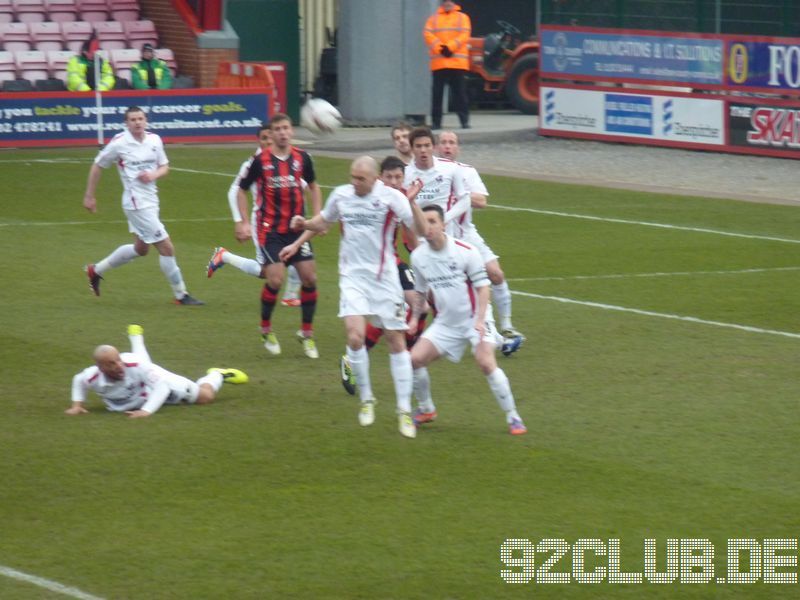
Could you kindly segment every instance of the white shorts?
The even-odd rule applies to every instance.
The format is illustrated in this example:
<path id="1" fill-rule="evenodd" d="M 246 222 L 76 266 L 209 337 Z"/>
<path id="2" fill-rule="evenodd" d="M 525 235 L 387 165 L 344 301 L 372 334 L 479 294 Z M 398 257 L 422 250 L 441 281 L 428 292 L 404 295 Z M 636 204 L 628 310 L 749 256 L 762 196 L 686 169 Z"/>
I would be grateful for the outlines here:
<path id="1" fill-rule="evenodd" d="M 406 313 L 403 292 L 397 276 L 385 276 L 378 280 L 367 281 L 346 276 L 340 276 L 340 296 L 339 317 L 356 316 L 372 317 L 370 320 L 374 326 L 390 330 L 407 330 Z"/>
<path id="2" fill-rule="evenodd" d="M 474 246 L 479 252 L 482 258 L 483 263 L 485 264 L 491 261 L 499 258 L 491 249 L 477 231 L 468 231 L 461 239 L 469 244 Z"/>
<path id="3" fill-rule="evenodd" d="M 493 318 L 485 320 L 485 333 L 480 340 L 477 330 L 472 326 L 456 328 L 443 324 L 436 319 L 424 331 L 421 336 L 432 343 L 440 355 L 455 363 L 460 361 L 468 343 L 473 354 L 478 343 L 482 341 L 496 346 L 502 341 L 502 337 L 497 332 Z"/>
<path id="4" fill-rule="evenodd" d="M 167 239 L 169 235 L 164 226 L 159 219 L 159 207 L 149 207 L 140 209 L 124 209 L 129 225 L 129 231 L 135 234 L 144 242 L 148 244 L 156 243 Z"/>
<path id="5" fill-rule="evenodd" d="M 170 393 L 164 404 L 178 404 L 183 403 L 194 404 L 198 398 L 199 392 L 199 386 L 196 382 L 192 381 L 185 377 L 169 372 L 168 371 L 164 378 L 168 384 L 170 389 Z"/>

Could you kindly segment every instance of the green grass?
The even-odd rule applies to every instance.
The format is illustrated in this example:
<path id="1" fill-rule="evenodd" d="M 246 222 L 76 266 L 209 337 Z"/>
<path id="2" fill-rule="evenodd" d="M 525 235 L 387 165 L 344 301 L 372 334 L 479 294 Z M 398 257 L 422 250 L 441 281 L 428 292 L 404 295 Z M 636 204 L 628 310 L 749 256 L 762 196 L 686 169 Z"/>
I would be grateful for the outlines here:
<path id="1" fill-rule="evenodd" d="M 506 538 L 621 539 L 623 571 L 642 571 L 643 539 L 658 539 L 660 568 L 667 538 L 708 538 L 715 544 L 717 573 L 725 575 L 725 541 L 730 538 L 798 538 L 800 486 L 797 358 L 800 339 L 514 295 L 515 325 L 529 336 L 527 344 L 511 359 L 500 359 L 531 433 L 512 439 L 480 373 L 471 361 L 435 363 L 430 372 L 440 417 L 410 442 L 397 434 L 385 347 L 372 354 L 373 380 L 379 400 L 377 423 L 366 430 L 356 424 L 357 403 L 339 385 L 337 363 L 345 337 L 337 312 L 336 233 L 316 241 L 320 297 L 315 328 L 322 358 L 311 363 L 292 338 L 300 320 L 297 309 L 276 308 L 275 329 L 285 348 L 281 357 L 268 357 L 258 340 L 260 282 L 228 267 L 208 281 L 204 268 L 213 247 L 222 243 L 251 256 L 252 246 L 235 244 L 225 195 L 231 178 L 249 148 L 168 147 L 173 171 L 160 185 L 163 211 L 189 291 L 209 304 L 196 309 L 175 306 L 154 254 L 107 274 L 100 299 L 89 294 L 81 265 L 99 260 L 128 238 L 116 172 L 104 172 L 97 215 L 88 215 L 80 203 L 93 150 L 6 151 L 1 154 L 0 240 L 5 258 L 0 293 L 4 316 L 0 330 L 2 422 L 0 429 L 0 564 L 108 598 L 423 598 L 796 597 L 796 585 L 506 585 L 501 578 L 500 546 Z M 539 211 L 484 210 L 475 217 L 516 291 L 799 334 L 800 270 L 773 270 L 800 266 L 800 244 L 552 215 L 548 211 L 800 240 L 800 215 L 796 208 L 486 177 L 493 204 Z M 102 342 L 127 347 L 125 325 L 140 322 L 155 362 L 194 379 L 211 366 L 236 366 L 251 374 L 250 385 L 224 388 L 217 404 L 201 407 L 166 407 L 150 420 L 133 421 L 106 412 L 95 398 L 86 417 L 66 417 L 71 376 L 89 364 L 92 347 Z M 61 596 L 0 576 L 1 598 L 52 598 Z M 321 185 L 346 182 L 346 161 L 316 158 Z M 553 570 L 570 571 L 570 554 Z M 72 163 L 33 162 L 67 157 Z"/>

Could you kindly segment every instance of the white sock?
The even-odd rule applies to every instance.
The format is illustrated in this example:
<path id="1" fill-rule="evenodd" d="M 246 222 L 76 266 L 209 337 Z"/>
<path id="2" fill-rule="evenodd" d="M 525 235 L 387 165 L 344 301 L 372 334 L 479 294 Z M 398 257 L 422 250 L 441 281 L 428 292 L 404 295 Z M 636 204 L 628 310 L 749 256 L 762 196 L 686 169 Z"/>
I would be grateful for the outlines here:
<path id="1" fill-rule="evenodd" d="M 195 382 L 199 385 L 208 384 L 212 387 L 215 392 L 219 392 L 219 391 L 222 386 L 224 379 L 223 375 L 217 371 L 213 371 L 202 377 Z"/>
<path id="2" fill-rule="evenodd" d="M 414 393 L 418 403 L 419 409 L 423 412 L 429 413 L 436 411 L 430 392 L 430 379 L 428 371 L 426 367 L 422 367 L 413 371 L 414 381 Z"/>
<path id="3" fill-rule="evenodd" d="M 351 367 L 355 376 L 360 398 L 362 402 L 374 400 L 369 371 L 369 358 L 366 347 L 362 346 L 359 350 L 354 350 L 349 347 L 346 348 L 346 354 L 350 362 Z"/>
<path id="4" fill-rule="evenodd" d="M 162 271 L 168 280 L 173 290 L 174 295 L 176 299 L 180 299 L 187 294 L 187 290 L 182 278 L 182 274 L 174 256 L 167 256 L 159 255 L 159 264 Z"/>
<path id="5" fill-rule="evenodd" d="M 147 351 L 143 339 L 143 335 L 129 335 L 129 339 L 131 344 L 131 352 L 136 355 L 140 357 L 144 361 L 148 362 L 152 362 L 148 352 Z"/>
<path id="6" fill-rule="evenodd" d="M 222 254 L 222 259 L 225 264 L 229 264 L 252 276 L 260 277 L 261 273 L 261 265 L 255 260 L 242 257 L 227 251 Z"/>
<path id="7" fill-rule="evenodd" d="M 116 249 L 108 256 L 95 265 L 95 272 L 100 275 L 106 271 L 123 265 L 141 256 L 135 251 L 133 243 L 120 246 Z"/>
<path id="8" fill-rule="evenodd" d="M 511 311 L 512 301 L 508 283 L 504 280 L 501 284 L 492 284 L 492 291 L 493 303 L 497 310 L 499 317 L 501 330 L 513 328 L 511 321 Z"/>
<path id="9" fill-rule="evenodd" d="M 411 396 L 413 389 L 413 373 L 410 353 L 406 350 L 398 353 L 390 353 L 390 369 L 394 384 L 397 401 L 397 410 L 401 413 L 411 413 Z"/>
<path id="10" fill-rule="evenodd" d="M 284 300 L 299 298 L 299 294 L 301 282 L 296 269 L 293 265 L 289 265 L 287 269 L 287 280 L 283 296 Z"/>
<path id="11" fill-rule="evenodd" d="M 486 377 L 490 388 L 500 407 L 505 412 L 508 423 L 513 418 L 521 418 L 517 412 L 513 395 L 511 390 L 509 381 L 502 369 L 499 367 Z"/>

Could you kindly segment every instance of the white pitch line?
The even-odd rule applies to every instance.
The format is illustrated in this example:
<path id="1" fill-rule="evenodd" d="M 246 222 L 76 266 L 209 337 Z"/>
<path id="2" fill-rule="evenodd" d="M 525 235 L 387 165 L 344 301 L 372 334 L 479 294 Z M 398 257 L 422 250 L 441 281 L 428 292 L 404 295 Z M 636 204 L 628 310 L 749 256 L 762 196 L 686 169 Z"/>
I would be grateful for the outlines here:
<path id="1" fill-rule="evenodd" d="M 544 277 L 520 278 L 507 278 L 506 280 L 510 282 L 531 282 L 554 281 L 586 280 L 609 279 L 648 278 L 680 276 L 711 275 L 725 275 L 758 273 L 792 271 L 796 271 L 800 270 L 800 266 L 790 266 L 789 267 L 757 268 L 730 270 L 702 271 L 666 272 L 639 273 L 621 274 L 593 275 L 558 276 Z"/>
<path id="2" fill-rule="evenodd" d="M 683 226 L 651 222 L 587 215 L 521 207 L 514 207 L 499 205 L 489 205 L 489 208 L 493 207 L 505 210 L 527 212 L 547 215 L 580 219 L 611 223 L 635 225 L 674 230 L 713 234 L 732 237 L 773 241 L 796 244 L 800 244 L 800 239 L 783 238 L 779 237 L 731 232 L 706 228 Z"/>
<path id="3" fill-rule="evenodd" d="M 0 223 L 0 227 L 27 226 L 52 226 L 75 225 L 96 225 L 119 224 L 124 224 L 129 221 L 124 220 L 110 220 L 106 221 L 78 221 L 56 222 L 27 222 L 29 221 L 6 223 Z M 161 219 L 165 223 L 173 223 L 196 222 L 202 223 L 216 221 L 230 221 L 230 217 L 218 217 L 216 218 L 197 218 L 175 219 Z"/>
<path id="4" fill-rule="evenodd" d="M 739 233 L 698 227 L 683 226 L 651 222 L 588 215 L 522 207 L 514 207 L 492 204 L 490 208 L 539 214 L 621 224 L 626 224 L 674 230 L 704 233 L 740 238 L 782 242 L 785 243 L 800 244 L 800 239 L 783 238 L 772 236 Z M 229 177 L 234 178 L 235 174 L 171 167 L 173 171 Z M 73 159 L 33 159 L 27 160 L 15 159 L 1 162 L 41 162 L 64 163 L 69 162 Z M 321 186 L 322 188 L 331 189 L 335 186 Z M 74 161 L 82 163 L 87 161 Z"/>
<path id="5" fill-rule="evenodd" d="M 35 585 L 36 586 L 80 600 L 103 600 L 102 598 L 85 592 L 77 588 L 66 586 L 57 582 L 29 574 L 4 566 L 0 565 L 0 575 Z"/>
<path id="6" fill-rule="evenodd" d="M 708 320 L 695 317 L 678 315 L 667 313 L 661 313 L 639 309 L 581 300 L 511 290 L 512 294 L 526 297 L 584 306 L 606 310 L 630 313 L 639 315 L 694 323 L 738 330 L 753 333 L 765 334 L 800 339 L 800 334 L 731 323 Z"/>

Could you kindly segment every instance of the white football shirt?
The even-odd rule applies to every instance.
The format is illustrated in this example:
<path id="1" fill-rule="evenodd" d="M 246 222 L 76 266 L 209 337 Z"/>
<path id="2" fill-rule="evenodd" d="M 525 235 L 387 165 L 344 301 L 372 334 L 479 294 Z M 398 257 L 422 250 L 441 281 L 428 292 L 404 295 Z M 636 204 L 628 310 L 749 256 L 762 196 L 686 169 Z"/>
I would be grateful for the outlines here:
<path id="1" fill-rule="evenodd" d="M 466 187 L 461 169 L 457 163 L 448 159 L 433 157 L 433 165 L 430 169 L 422 170 L 413 162 L 406 167 L 403 187 L 408 189 L 415 180 L 419 179 L 423 182 L 423 186 L 416 198 L 416 202 L 421 209 L 433 204 L 439 206 L 445 213 L 445 223 L 462 216 L 470 207 L 469 192 Z"/>
<path id="2" fill-rule="evenodd" d="M 107 378 L 96 365 L 91 366 L 74 376 L 72 386 L 72 402 L 82 402 L 86 400 L 87 391 L 91 390 L 100 396 L 108 409 L 115 412 L 133 410 L 144 407 L 151 400 L 159 401 L 157 409 L 169 393 L 169 388 L 166 382 L 169 372 L 133 353 L 121 353 L 120 357 L 124 365 L 124 377 L 121 381 Z M 153 394 L 159 396 L 163 394 L 162 386 L 167 391 L 163 398 L 152 398 Z"/>
<path id="3" fill-rule="evenodd" d="M 363 197 L 356 195 L 354 188 L 351 184 L 343 185 L 335 188 L 328 198 L 321 214 L 324 220 L 330 223 L 338 221 L 341 223 L 341 236 L 339 252 L 339 274 L 345 276 L 375 280 L 385 277 L 398 278 L 394 249 L 395 218 L 410 227 L 413 222 L 413 214 L 407 198 L 400 192 L 383 184 L 379 179 L 369 194 Z"/>
<path id="4" fill-rule="evenodd" d="M 156 134 L 146 131 L 144 141 L 140 142 L 127 130 L 116 135 L 98 154 L 94 162 L 102 168 L 107 168 L 116 162 L 123 188 L 122 205 L 124 209 L 138 209 L 152 207 L 158 207 L 159 202 L 156 182 L 145 183 L 137 178 L 138 174 L 143 171 L 152 171 L 168 163 L 161 138 Z"/>
<path id="5" fill-rule="evenodd" d="M 448 223 L 447 233 L 459 239 L 464 238 L 470 234 L 477 233 L 477 229 L 472 220 L 472 206 L 470 201 L 467 210 L 459 217 Z M 490 194 L 477 171 L 473 166 L 458 162 L 466 189 L 470 194 L 473 192 L 487 196 Z"/>
<path id="6" fill-rule="evenodd" d="M 474 289 L 491 285 L 481 257 L 474 247 L 460 240 L 447 236 L 447 242 L 441 250 L 434 250 L 430 244 L 422 244 L 413 251 L 410 258 L 415 278 L 415 290 L 426 295 L 430 292 L 436 309 L 436 321 L 455 328 L 469 327 L 474 323 L 477 300 Z"/>

